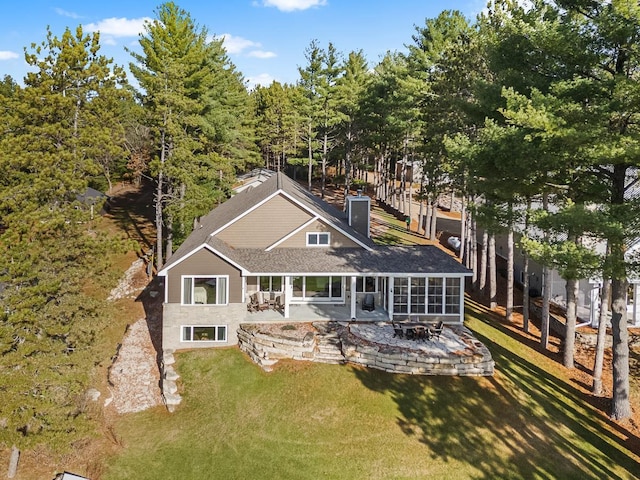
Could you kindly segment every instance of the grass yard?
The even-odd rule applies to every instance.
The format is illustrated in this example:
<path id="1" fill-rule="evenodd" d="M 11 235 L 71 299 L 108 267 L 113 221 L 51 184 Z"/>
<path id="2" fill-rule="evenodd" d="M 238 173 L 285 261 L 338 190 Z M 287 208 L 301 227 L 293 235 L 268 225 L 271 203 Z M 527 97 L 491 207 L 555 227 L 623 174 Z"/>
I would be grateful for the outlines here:
<path id="1" fill-rule="evenodd" d="M 177 368 L 182 377 L 184 402 L 173 415 L 161 409 L 120 417 L 115 426 L 115 435 L 124 447 L 110 460 L 103 479 L 295 479 L 505 479 L 570 479 L 635 478 L 640 472 L 639 439 L 607 419 L 606 414 L 591 405 L 556 362 L 526 345 L 474 302 L 467 303 L 467 325 L 490 349 L 496 361 L 496 376 L 489 378 L 428 377 L 396 375 L 354 367 L 290 362 L 282 363 L 273 373 L 265 373 L 235 348 L 187 352 L 177 355 Z"/>

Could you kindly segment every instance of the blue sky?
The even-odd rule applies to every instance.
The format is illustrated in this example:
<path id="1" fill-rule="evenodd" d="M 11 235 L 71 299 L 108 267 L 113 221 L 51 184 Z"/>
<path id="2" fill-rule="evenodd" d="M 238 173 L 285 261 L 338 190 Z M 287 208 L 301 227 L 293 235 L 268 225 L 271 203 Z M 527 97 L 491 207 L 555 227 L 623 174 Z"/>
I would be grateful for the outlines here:
<path id="1" fill-rule="evenodd" d="M 316 38 L 323 49 L 331 41 L 338 51 L 346 55 L 351 51 L 362 50 L 373 67 L 386 51 L 405 51 L 405 45 L 411 43 L 415 25 L 423 26 L 426 18 L 436 17 L 444 8 L 461 10 L 471 21 L 485 7 L 486 0 L 188 0 L 174 2 L 188 12 L 199 27 L 205 27 L 212 36 L 225 37 L 225 46 L 233 63 L 244 76 L 249 86 L 257 84 L 268 85 L 273 80 L 290 83 L 298 81 L 298 68 L 305 65 L 304 50 Z M 101 53 L 114 59 L 115 63 L 127 67 L 132 58 L 124 50 L 125 46 L 137 51 L 137 40 L 145 19 L 153 18 L 160 1 L 136 0 L 108 0 L 97 2 L 90 0 L 14 0 L 3 6 L 0 18 L 0 77 L 10 75 L 21 84 L 28 67 L 24 61 L 24 48 L 45 41 L 47 25 L 59 37 L 68 26 L 73 32 L 78 25 L 82 25 L 85 32 L 98 30 L 101 34 Z"/>

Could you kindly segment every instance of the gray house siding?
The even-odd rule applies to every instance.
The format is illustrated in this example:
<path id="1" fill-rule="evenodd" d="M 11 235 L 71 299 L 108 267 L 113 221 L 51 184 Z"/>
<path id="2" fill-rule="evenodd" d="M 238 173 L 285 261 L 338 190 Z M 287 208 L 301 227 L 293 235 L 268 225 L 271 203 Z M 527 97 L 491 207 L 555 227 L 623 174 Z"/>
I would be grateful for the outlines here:
<path id="1" fill-rule="evenodd" d="M 166 281 L 167 295 L 167 302 L 181 304 L 181 281 L 182 275 L 227 275 L 229 278 L 229 303 L 240 303 L 244 302 L 242 295 L 242 279 L 240 270 L 225 261 L 206 249 L 201 249 L 169 270 Z M 203 308 L 198 306 L 187 308 Z"/>

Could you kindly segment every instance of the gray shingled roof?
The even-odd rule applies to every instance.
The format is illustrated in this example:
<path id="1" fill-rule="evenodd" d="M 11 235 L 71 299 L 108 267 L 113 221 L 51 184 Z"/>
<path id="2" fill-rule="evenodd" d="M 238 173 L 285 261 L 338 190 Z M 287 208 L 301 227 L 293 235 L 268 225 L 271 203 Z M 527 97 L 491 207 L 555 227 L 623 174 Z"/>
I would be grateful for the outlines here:
<path id="1" fill-rule="evenodd" d="M 470 271 L 450 256 L 435 246 L 377 246 L 371 251 L 360 248 L 284 248 L 265 251 L 258 249 L 219 249 L 221 241 L 211 246 L 252 274 L 296 274 L 350 273 L 373 274 L 440 274 L 444 273 L 470 275 Z"/>
<path id="2" fill-rule="evenodd" d="M 458 274 L 469 275 L 470 271 L 435 246 L 377 246 L 372 241 L 349 226 L 345 214 L 317 197 L 280 172 L 255 187 L 242 191 L 201 218 L 198 226 L 175 253 L 169 259 L 164 268 L 168 268 L 195 249 L 206 244 L 248 272 L 255 274 L 308 274 L 339 273 L 384 274 Z M 261 249 L 237 249 L 210 234 L 234 220 L 251 208 L 278 191 L 282 191 L 333 225 L 348 233 L 370 249 L 362 248 L 278 248 L 268 251 Z"/>
<path id="3" fill-rule="evenodd" d="M 371 247 L 375 245 L 370 239 L 356 231 L 348 224 L 345 214 L 312 194 L 282 173 L 279 172 L 255 187 L 242 191 L 215 208 L 199 220 L 198 225 L 185 241 L 165 264 L 164 269 L 168 268 L 196 248 L 209 241 L 211 233 L 237 218 L 254 206 L 280 190 L 292 197 L 301 204 L 326 220 L 331 224 L 350 234 L 354 238 L 364 245 Z"/>
<path id="4" fill-rule="evenodd" d="M 360 233 L 349 226 L 346 214 L 311 193 L 298 183 L 295 182 L 280 172 L 277 177 L 283 191 L 291 196 L 308 208 L 329 221 L 329 222 L 347 232 L 361 243 L 370 247 L 375 245 L 371 239 Z"/>

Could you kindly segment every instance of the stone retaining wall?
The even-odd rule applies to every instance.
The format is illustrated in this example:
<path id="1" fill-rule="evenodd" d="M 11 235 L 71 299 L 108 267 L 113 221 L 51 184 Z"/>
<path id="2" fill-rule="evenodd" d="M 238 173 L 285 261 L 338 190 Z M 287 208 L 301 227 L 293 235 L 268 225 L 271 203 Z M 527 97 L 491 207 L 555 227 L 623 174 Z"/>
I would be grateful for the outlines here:
<path id="1" fill-rule="evenodd" d="M 381 370 L 392 373 L 398 373 L 422 375 L 484 376 L 491 376 L 494 372 L 494 362 L 488 349 L 476 340 L 476 351 L 469 350 L 446 356 L 430 355 L 417 351 L 393 349 L 380 345 L 366 345 L 360 344 L 350 336 L 348 339 L 343 339 L 343 351 L 347 362 Z"/>
<path id="2" fill-rule="evenodd" d="M 180 378 L 174 367 L 175 361 L 172 349 L 165 349 L 163 352 L 163 356 L 161 364 L 161 383 L 163 400 L 169 412 L 174 412 L 176 408 L 181 402 L 182 398 L 178 392 L 177 381 Z"/>
<path id="3" fill-rule="evenodd" d="M 338 354 L 342 363 L 347 362 L 393 373 L 424 375 L 489 376 L 494 373 L 494 362 L 488 349 L 472 337 L 466 340 L 475 347 L 447 356 L 429 355 L 424 352 L 393 348 L 383 345 L 373 345 L 366 342 L 360 342 L 357 337 L 349 333 L 346 327 L 336 326 L 336 332 L 341 340 Z M 238 336 L 240 349 L 248 354 L 250 358 L 268 372 L 279 359 L 288 359 L 312 361 L 322 363 L 337 363 L 335 354 L 330 360 L 318 347 L 320 335 L 309 333 L 301 341 L 273 334 L 264 334 L 259 331 L 259 326 L 243 324 L 238 331 Z"/>
<path id="4" fill-rule="evenodd" d="M 260 332 L 259 325 L 243 324 L 238 330 L 238 341 L 240 349 L 249 355 L 253 361 L 268 371 L 272 365 L 281 359 L 289 359 L 313 361 L 315 357 L 316 345 L 316 341 L 315 334 L 311 333 L 306 334 L 302 340 L 297 340 L 274 334 L 265 334 Z"/>

